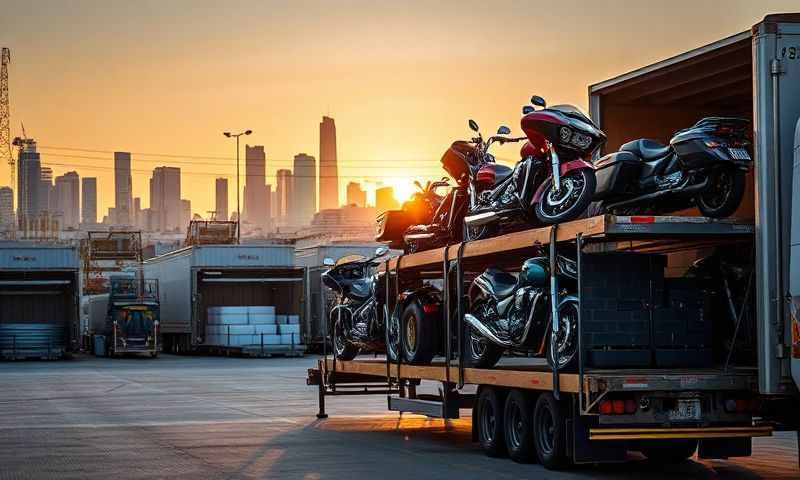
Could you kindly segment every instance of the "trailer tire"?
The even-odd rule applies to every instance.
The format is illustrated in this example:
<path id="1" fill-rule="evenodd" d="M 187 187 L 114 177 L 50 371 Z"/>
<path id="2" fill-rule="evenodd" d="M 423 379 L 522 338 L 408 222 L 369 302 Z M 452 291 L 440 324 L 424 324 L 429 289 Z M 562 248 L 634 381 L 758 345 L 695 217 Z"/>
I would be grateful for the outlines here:
<path id="1" fill-rule="evenodd" d="M 503 456 L 506 452 L 504 430 L 503 432 L 504 416 L 503 412 L 504 404 L 504 400 L 502 397 L 502 390 L 491 387 L 481 387 L 474 409 L 477 439 L 487 456 L 494 457 Z"/>
<path id="2" fill-rule="evenodd" d="M 401 325 L 403 354 L 408 364 L 423 365 L 429 364 L 435 355 L 437 350 L 436 322 L 425 313 L 418 301 L 410 301 L 404 309 L 401 320 Z"/>
<path id="3" fill-rule="evenodd" d="M 566 418 L 563 407 L 550 392 L 545 392 L 538 397 L 533 416 L 533 428 L 534 442 L 540 463 L 549 470 L 556 470 L 565 468 L 568 464 L 568 460 L 566 452 Z"/>
<path id="4" fill-rule="evenodd" d="M 649 461 L 660 464 L 674 464 L 684 462 L 694 455 L 698 446 L 698 440 L 686 439 L 688 440 L 674 440 L 652 441 L 644 442 L 639 446 L 639 450 Z"/>
<path id="5" fill-rule="evenodd" d="M 510 458 L 517 463 L 534 463 L 538 457 L 534 446 L 533 419 L 534 404 L 530 393 L 517 389 L 511 390 L 506 399 L 503 410 L 504 414 L 503 428 L 506 447 Z"/>

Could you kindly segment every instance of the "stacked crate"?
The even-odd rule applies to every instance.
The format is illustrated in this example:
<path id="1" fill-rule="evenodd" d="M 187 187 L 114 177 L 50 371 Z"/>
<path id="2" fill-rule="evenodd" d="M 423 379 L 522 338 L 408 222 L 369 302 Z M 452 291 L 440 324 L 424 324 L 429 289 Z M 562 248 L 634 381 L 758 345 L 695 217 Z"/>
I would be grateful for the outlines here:
<path id="1" fill-rule="evenodd" d="M 275 346 L 280 345 L 297 345 L 301 343 L 299 315 L 292 315 L 276 314 L 275 306 L 214 306 L 207 309 L 208 318 L 205 344 L 211 346 L 241 347 L 255 345 Z"/>

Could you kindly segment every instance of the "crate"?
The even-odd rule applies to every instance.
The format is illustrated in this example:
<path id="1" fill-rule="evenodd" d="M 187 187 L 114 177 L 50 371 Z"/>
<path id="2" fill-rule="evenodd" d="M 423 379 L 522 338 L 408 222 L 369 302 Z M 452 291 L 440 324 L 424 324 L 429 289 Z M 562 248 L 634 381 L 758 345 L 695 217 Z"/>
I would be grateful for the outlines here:
<path id="1" fill-rule="evenodd" d="M 600 254 L 586 254 L 582 257 L 581 304 L 582 341 L 587 366 L 602 368 L 631 367 L 647 367 L 652 365 L 652 343 L 651 310 L 657 299 L 663 296 L 666 259 L 663 255 L 631 253 L 604 253 Z"/>
<path id="2" fill-rule="evenodd" d="M 705 296 L 696 279 L 690 278 L 666 278 L 662 301 L 653 311 L 654 348 L 655 363 L 656 367 L 698 367 L 709 366 L 713 361 L 712 348 L 713 336 L 711 319 L 705 315 Z"/>

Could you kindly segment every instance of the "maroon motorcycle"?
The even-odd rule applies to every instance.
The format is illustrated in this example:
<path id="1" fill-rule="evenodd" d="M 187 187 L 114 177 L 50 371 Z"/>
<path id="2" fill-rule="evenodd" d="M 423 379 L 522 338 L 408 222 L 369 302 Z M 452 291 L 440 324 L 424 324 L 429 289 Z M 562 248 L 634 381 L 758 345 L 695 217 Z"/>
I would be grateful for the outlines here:
<path id="1" fill-rule="evenodd" d="M 480 134 L 474 139 L 479 161 L 462 170 L 470 175 L 469 208 L 464 220 L 467 239 L 483 238 L 498 232 L 510 231 L 523 224 L 554 224 L 578 218 L 587 208 L 592 199 L 596 184 L 595 171 L 592 162 L 593 154 L 606 142 L 606 135 L 580 110 L 570 105 L 546 106 L 545 99 L 533 95 L 531 103 L 542 108 L 538 110 L 530 104 L 523 108 L 522 129 L 526 135 L 523 139 L 494 136 L 485 142 Z M 488 147 L 495 142 L 503 143 L 527 139 L 521 150 L 521 159 L 513 169 L 495 164 L 494 159 L 488 152 Z M 500 127 L 498 134 L 510 134 L 508 127 Z M 476 123 L 470 120 L 470 127 L 478 133 Z"/>

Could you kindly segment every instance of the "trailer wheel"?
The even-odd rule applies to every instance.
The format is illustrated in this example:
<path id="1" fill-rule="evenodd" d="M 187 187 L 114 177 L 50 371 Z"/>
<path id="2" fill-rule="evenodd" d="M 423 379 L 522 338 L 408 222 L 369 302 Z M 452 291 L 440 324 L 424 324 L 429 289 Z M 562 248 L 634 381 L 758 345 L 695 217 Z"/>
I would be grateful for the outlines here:
<path id="1" fill-rule="evenodd" d="M 503 428 L 503 423 L 504 416 L 503 412 L 504 404 L 502 397 L 502 391 L 491 387 L 481 387 L 476 403 L 474 407 L 477 438 L 482 448 L 487 455 L 493 457 L 501 456 L 505 454 L 505 440 Z"/>
<path id="2" fill-rule="evenodd" d="M 553 470 L 561 469 L 567 466 L 568 460 L 566 453 L 566 418 L 563 412 L 563 408 L 550 392 L 545 392 L 539 396 L 534 411 L 533 426 L 534 442 L 540 463 L 548 469 Z"/>
<path id="3" fill-rule="evenodd" d="M 407 362 L 411 364 L 429 364 L 435 355 L 436 351 L 436 324 L 430 316 L 425 313 L 417 301 L 411 301 L 404 309 L 401 322 L 402 332 L 401 336 L 404 356 Z"/>
<path id="4" fill-rule="evenodd" d="M 533 463 L 536 459 L 536 451 L 534 446 L 533 423 L 533 416 L 534 406 L 530 394 L 521 390 L 514 389 L 507 396 L 504 407 L 504 422 L 505 442 L 509 456 L 514 461 L 520 463 Z"/>
<path id="5" fill-rule="evenodd" d="M 642 442 L 639 448 L 640 452 L 651 462 L 662 464 L 671 464 L 684 462 L 693 456 L 697 449 L 698 445 L 698 441 L 689 439 L 687 440 L 675 440 L 653 441 Z"/>

